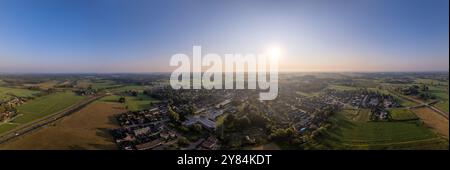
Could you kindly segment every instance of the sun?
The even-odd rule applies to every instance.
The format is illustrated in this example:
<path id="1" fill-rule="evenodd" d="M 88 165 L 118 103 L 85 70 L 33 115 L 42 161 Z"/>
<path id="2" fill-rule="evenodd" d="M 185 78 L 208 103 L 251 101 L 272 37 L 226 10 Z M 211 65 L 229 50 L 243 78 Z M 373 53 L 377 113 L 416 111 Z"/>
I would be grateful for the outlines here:
<path id="1" fill-rule="evenodd" d="M 271 60 L 279 60 L 280 56 L 282 55 L 282 51 L 280 47 L 276 46 L 271 46 L 273 47 L 268 48 L 268 54 Z"/>

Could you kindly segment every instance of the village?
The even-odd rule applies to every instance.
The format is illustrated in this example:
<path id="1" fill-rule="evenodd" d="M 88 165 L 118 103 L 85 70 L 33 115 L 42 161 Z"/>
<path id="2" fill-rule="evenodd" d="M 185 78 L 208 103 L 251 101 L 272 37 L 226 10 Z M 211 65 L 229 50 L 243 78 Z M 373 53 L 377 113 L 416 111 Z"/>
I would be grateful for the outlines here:
<path id="1" fill-rule="evenodd" d="M 162 150 L 166 149 L 207 150 L 213 150 L 221 148 L 219 141 L 215 136 L 215 132 L 217 129 L 216 120 L 226 112 L 232 114 L 233 108 L 229 105 L 231 101 L 229 99 L 208 107 L 200 108 L 195 111 L 193 115 L 188 115 L 178 124 L 169 116 L 169 112 L 181 112 L 183 108 L 187 107 L 186 105 L 172 106 L 167 107 L 167 103 L 160 103 L 150 109 L 139 111 L 131 111 L 117 115 L 116 118 L 122 128 L 112 130 L 112 134 L 119 148 L 125 150 Z M 188 129 L 195 129 L 199 134 L 196 140 L 191 142 L 186 138 L 192 138 Z M 180 130 L 180 128 L 185 128 L 185 130 Z"/>

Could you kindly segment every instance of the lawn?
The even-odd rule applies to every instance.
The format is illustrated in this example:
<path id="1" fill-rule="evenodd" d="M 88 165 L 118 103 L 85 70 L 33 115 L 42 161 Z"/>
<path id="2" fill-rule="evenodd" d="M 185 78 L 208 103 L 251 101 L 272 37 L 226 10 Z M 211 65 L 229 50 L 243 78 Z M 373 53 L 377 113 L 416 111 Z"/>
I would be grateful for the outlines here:
<path id="1" fill-rule="evenodd" d="M 407 120 L 418 119 L 418 117 L 411 111 L 407 109 L 397 108 L 393 108 L 388 110 L 393 120 Z"/>
<path id="2" fill-rule="evenodd" d="M 418 121 L 412 120 L 413 121 L 377 122 L 358 122 L 350 120 L 342 113 L 337 113 L 329 119 L 333 123 L 333 128 L 327 131 L 325 139 L 320 143 L 333 149 L 415 149 L 426 148 L 439 149 L 448 148 L 448 141 L 435 135 L 432 131 L 425 127 Z"/>
<path id="3" fill-rule="evenodd" d="M 39 91 L 35 91 L 26 89 L 13 88 L 5 87 L 0 87 L 0 100 L 7 100 L 11 98 L 12 96 L 25 97 L 31 97 L 35 94 L 39 93 Z"/>
<path id="4" fill-rule="evenodd" d="M 19 123 L 26 123 L 31 121 L 62 110 L 81 101 L 86 97 L 79 96 L 71 92 L 57 92 L 59 93 L 54 93 L 34 99 L 34 100 L 29 101 L 22 105 L 18 106 L 18 110 L 19 116 L 12 122 Z"/>

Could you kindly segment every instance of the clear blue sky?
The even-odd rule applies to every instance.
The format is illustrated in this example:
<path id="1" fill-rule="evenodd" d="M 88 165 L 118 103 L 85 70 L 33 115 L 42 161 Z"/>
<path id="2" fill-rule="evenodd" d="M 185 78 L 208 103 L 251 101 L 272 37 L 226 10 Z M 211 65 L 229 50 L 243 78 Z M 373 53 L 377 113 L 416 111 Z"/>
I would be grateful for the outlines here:
<path id="1" fill-rule="evenodd" d="M 281 70 L 289 71 L 449 71 L 449 0 L 307 0 L 303 1 L 227 0 L 48 0 L 0 0 L 0 72 L 137 72 L 170 71 L 169 60 L 172 55 L 180 52 L 190 54 L 193 45 L 202 45 L 204 52 L 227 53 L 255 53 L 263 51 L 270 44 L 278 44 L 283 50 L 284 54 L 281 59 Z"/>

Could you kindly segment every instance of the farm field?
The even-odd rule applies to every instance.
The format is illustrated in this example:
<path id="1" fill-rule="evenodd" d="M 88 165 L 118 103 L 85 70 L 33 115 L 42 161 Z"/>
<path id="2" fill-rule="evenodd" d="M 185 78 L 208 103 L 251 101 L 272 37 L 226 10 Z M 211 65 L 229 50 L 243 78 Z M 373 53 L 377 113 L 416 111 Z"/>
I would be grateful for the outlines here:
<path id="1" fill-rule="evenodd" d="M 8 131 L 13 129 L 18 126 L 17 124 L 7 123 L 0 123 L 0 134 L 1 134 Z"/>
<path id="2" fill-rule="evenodd" d="M 3 100 L 7 100 L 14 96 L 21 97 L 31 97 L 35 94 L 39 93 L 39 91 L 35 91 L 26 89 L 13 88 L 5 87 L 0 87 L 0 101 Z"/>
<path id="3" fill-rule="evenodd" d="M 151 102 L 158 102 L 158 101 L 148 96 L 141 94 L 137 95 L 139 96 L 125 96 L 125 103 L 123 104 L 127 110 L 134 111 L 145 109 L 149 108 Z M 107 96 L 101 99 L 100 100 L 100 101 L 105 102 L 119 103 L 118 101 L 120 97 L 121 96 L 115 95 L 110 95 L 112 96 Z"/>
<path id="4" fill-rule="evenodd" d="M 434 95 L 435 95 L 438 100 L 440 100 L 440 102 L 436 104 L 436 108 L 437 107 L 441 110 L 447 113 L 449 113 L 449 98 L 448 87 L 444 86 L 430 86 L 430 88 L 429 92 Z"/>
<path id="5" fill-rule="evenodd" d="M 112 89 L 111 91 L 116 92 L 122 92 L 130 90 L 141 91 L 145 90 L 146 88 L 146 86 L 136 85 L 125 85 L 125 86 Z"/>
<path id="6" fill-rule="evenodd" d="M 107 150 L 118 149 L 109 133 L 109 129 L 110 129 L 119 127 L 112 116 L 125 111 L 123 107 L 119 104 L 100 102 L 94 102 L 79 111 L 72 114 L 46 127 L 16 139 L 0 145 L 0 149 L 79 149 L 109 149 Z"/>
<path id="7" fill-rule="evenodd" d="M 418 117 L 411 111 L 407 109 L 398 108 L 394 108 L 387 111 L 391 112 L 390 113 L 392 119 L 395 120 L 409 120 L 418 119 Z"/>
<path id="8" fill-rule="evenodd" d="M 57 92 L 31 100 L 22 105 L 18 106 L 18 116 L 11 122 L 16 123 L 26 123 L 31 121 L 62 110 L 80 101 L 86 97 L 76 95 L 72 92 Z"/>
<path id="9" fill-rule="evenodd" d="M 79 80 L 76 82 L 76 86 L 81 88 L 85 88 L 92 87 L 94 89 L 102 89 L 116 87 L 121 86 L 113 81 L 107 80 Z"/>
<path id="10" fill-rule="evenodd" d="M 435 131 L 441 135 L 447 137 L 445 138 L 449 139 L 449 121 L 443 117 L 437 114 L 432 110 L 424 107 L 425 108 L 418 108 L 413 110 L 414 113 L 428 126 L 433 128 L 434 130 Z"/>
<path id="11" fill-rule="evenodd" d="M 336 149 L 419 149 L 423 148 L 432 149 L 448 149 L 448 141 L 436 135 L 419 121 L 411 120 L 413 121 L 389 122 L 357 122 L 349 119 L 344 115 L 345 113 L 340 112 L 331 117 L 330 121 L 334 124 L 333 128 L 327 131 L 325 140 L 323 142 L 324 145 Z"/>
<path id="12" fill-rule="evenodd" d="M 53 80 L 49 80 L 51 81 L 41 82 L 43 83 L 31 84 L 24 84 L 25 87 L 39 87 L 41 89 L 48 90 L 46 89 L 52 88 L 59 83 L 57 82 L 59 81 Z"/>

